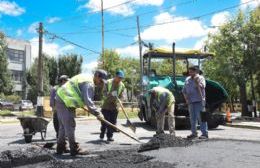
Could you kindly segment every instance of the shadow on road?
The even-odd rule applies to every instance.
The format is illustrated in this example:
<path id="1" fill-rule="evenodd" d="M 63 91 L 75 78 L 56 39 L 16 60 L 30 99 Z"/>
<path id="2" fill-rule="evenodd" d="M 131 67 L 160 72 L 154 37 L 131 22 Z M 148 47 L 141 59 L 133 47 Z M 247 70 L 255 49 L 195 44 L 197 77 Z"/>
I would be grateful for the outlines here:
<path id="1" fill-rule="evenodd" d="M 44 143 L 51 142 L 55 141 L 56 143 L 56 139 L 52 139 L 44 140 L 44 141 L 40 139 L 34 139 L 36 140 L 32 140 L 32 143 L 36 142 L 40 142 Z M 8 145 L 17 144 L 28 144 L 24 142 L 26 141 L 23 139 L 18 139 L 18 140 L 8 143 Z"/>
<path id="2" fill-rule="evenodd" d="M 85 142 L 88 143 L 100 145 L 107 144 L 107 141 L 102 140 L 98 139 L 99 140 L 93 140 Z"/>

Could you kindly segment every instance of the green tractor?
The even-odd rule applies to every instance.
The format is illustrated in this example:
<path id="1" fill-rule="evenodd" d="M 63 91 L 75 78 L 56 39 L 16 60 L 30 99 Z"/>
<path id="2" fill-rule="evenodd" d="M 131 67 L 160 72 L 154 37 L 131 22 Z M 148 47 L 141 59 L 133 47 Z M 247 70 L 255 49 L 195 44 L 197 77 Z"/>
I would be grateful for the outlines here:
<path id="1" fill-rule="evenodd" d="M 145 121 L 152 126 L 156 126 L 156 120 L 154 108 L 151 108 L 150 99 L 148 91 L 154 87 L 159 86 L 164 87 L 170 90 L 174 95 L 176 100 L 175 111 L 175 118 L 176 128 L 190 128 L 189 115 L 188 108 L 186 104 L 182 93 L 182 89 L 184 85 L 187 75 L 188 67 L 191 65 L 201 67 L 201 62 L 214 56 L 214 54 L 202 52 L 197 50 L 181 51 L 175 51 L 175 43 L 173 43 L 173 47 L 172 51 L 170 51 L 158 48 L 156 49 L 150 46 L 148 52 L 147 50 L 140 60 L 141 66 L 141 75 L 142 79 L 141 88 L 141 95 L 139 99 L 139 105 L 140 111 L 138 115 L 140 119 Z M 218 110 L 222 104 L 226 102 L 228 98 L 228 95 L 225 89 L 217 82 L 210 80 L 206 80 L 206 107 L 210 114 L 208 124 L 209 128 L 216 128 L 220 125 L 225 124 L 225 116 Z M 167 60 L 172 63 L 170 68 L 172 69 L 171 74 L 158 74 L 154 66 L 154 62 L 157 62 L 157 68 L 163 68 L 164 60 Z M 176 73 L 176 67 L 178 63 L 182 63 L 182 67 L 185 67 L 185 71 L 181 73 Z M 166 126 L 167 128 L 167 122 L 165 122 Z"/>

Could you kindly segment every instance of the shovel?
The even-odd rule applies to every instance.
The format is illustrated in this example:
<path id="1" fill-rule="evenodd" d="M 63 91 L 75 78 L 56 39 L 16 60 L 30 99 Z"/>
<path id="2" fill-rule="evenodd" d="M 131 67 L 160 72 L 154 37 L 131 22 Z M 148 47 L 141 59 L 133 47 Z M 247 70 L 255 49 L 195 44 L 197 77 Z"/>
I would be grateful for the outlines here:
<path id="1" fill-rule="evenodd" d="M 143 143 L 141 141 L 133 136 L 132 136 L 116 126 L 103 118 L 104 117 L 98 116 L 96 116 L 99 121 L 103 122 L 108 125 L 124 134 L 125 135 L 136 141 L 140 143 Z M 88 111 L 85 107 L 81 108 L 85 110 Z"/>
<path id="2" fill-rule="evenodd" d="M 118 97 L 117 96 L 117 101 L 118 101 L 121 108 L 127 120 L 126 126 L 127 125 L 135 134 L 136 130 L 136 127 L 133 125 L 129 119 L 129 117 L 124 108 L 122 103 Z"/>

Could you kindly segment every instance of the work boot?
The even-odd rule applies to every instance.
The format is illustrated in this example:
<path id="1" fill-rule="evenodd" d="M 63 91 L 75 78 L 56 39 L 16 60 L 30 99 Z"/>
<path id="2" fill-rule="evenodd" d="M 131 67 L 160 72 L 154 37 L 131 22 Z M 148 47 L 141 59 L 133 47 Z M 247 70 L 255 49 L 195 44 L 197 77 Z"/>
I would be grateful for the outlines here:
<path id="1" fill-rule="evenodd" d="M 100 134 L 100 139 L 103 140 L 104 138 L 104 133 L 102 131 Z"/>
<path id="2" fill-rule="evenodd" d="M 112 142 L 115 140 L 111 137 L 110 137 L 106 139 L 108 140 L 106 141 Z"/>
<path id="3" fill-rule="evenodd" d="M 203 140 L 204 139 L 208 139 L 208 135 L 202 135 L 198 138 Z"/>
<path id="4" fill-rule="evenodd" d="M 66 144 L 65 143 L 61 144 L 58 143 L 56 149 L 56 153 L 59 155 L 61 155 L 66 152 Z"/>
<path id="5" fill-rule="evenodd" d="M 196 134 L 191 134 L 186 137 L 189 139 L 193 139 L 198 137 L 198 135 Z"/>
<path id="6" fill-rule="evenodd" d="M 89 152 L 82 150 L 84 149 L 79 148 L 79 143 L 75 143 L 72 147 L 70 151 L 71 156 L 81 155 L 85 155 L 89 154 Z"/>

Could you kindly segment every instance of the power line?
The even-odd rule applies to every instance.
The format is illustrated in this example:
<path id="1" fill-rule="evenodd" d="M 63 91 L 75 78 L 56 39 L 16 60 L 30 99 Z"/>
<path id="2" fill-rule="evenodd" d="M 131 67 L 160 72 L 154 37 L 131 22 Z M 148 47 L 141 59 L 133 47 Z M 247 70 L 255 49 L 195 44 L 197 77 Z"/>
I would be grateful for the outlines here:
<path id="1" fill-rule="evenodd" d="M 217 10 L 207 13 L 197 16 L 190 18 L 186 18 L 177 20 L 169 21 L 153 24 L 146 25 L 140 26 L 140 28 L 144 28 L 157 26 L 167 24 L 179 22 L 186 21 L 190 20 L 199 19 L 203 17 L 209 16 L 214 14 L 228 10 L 229 10 L 245 5 L 255 1 L 257 0 L 250 0 L 252 1 L 245 2 L 238 5 L 235 5 L 221 9 Z M 104 31 L 106 32 L 111 32 L 109 33 L 113 32 L 124 31 L 136 29 L 136 27 L 132 26 L 134 27 L 128 27 L 122 28 L 110 29 Z M 90 31 L 87 33 L 100 33 L 100 31 Z M 73 34 L 73 32 L 69 32 L 72 34 Z M 85 31 L 80 32 L 82 33 Z M 96 27 L 95 29 L 97 29 Z"/>
<path id="2" fill-rule="evenodd" d="M 197 16 L 191 18 L 187 18 L 178 20 L 163 22 L 159 23 L 146 25 L 140 26 L 140 28 L 144 28 L 157 26 L 167 24 L 179 22 L 191 20 L 198 19 L 218 13 L 229 10 L 245 5 L 255 1 L 257 0 L 250 0 L 252 1 L 245 2 L 238 5 L 235 5 L 221 9 L 217 10 L 207 13 Z M 136 29 L 136 27 L 128 27 L 124 28 L 119 28 L 115 29 L 105 30 L 105 32 L 122 31 Z"/>
<path id="3" fill-rule="evenodd" d="M 143 16 L 148 14 L 157 12 L 159 10 L 151 10 L 149 11 L 137 14 L 133 16 L 126 17 L 121 19 L 114 20 L 107 23 L 105 24 L 108 25 L 109 25 L 122 22 L 128 20 L 133 19 L 134 17 L 134 19 L 138 16 Z M 197 1 L 198 0 L 189 0 L 187 1 L 178 3 L 174 5 L 172 5 L 162 8 L 162 10 L 172 9 L 170 8 L 175 7 L 176 7 L 185 5 L 193 3 Z M 84 27 L 90 29 L 95 29 L 96 27 L 83 26 Z M 101 26 L 96 26 L 99 27 Z"/>
<path id="4" fill-rule="evenodd" d="M 58 22 L 54 23 L 56 24 L 72 20 L 77 19 L 83 17 L 85 17 L 87 15 L 95 14 L 99 12 L 101 12 L 101 10 L 98 10 L 94 11 L 90 11 L 85 14 L 81 15 L 79 15 L 66 18 L 68 19 L 63 19 Z M 103 11 L 107 11 L 107 10 L 115 8 L 126 4 L 131 3 L 137 0 L 129 0 L 123 3 L 117 4 L 103 9 Z M 46 24 L 48 24 L 47 22 Z"/>
<path id="5" fill-rule="evenodd" d="M 56 39 L 54 38 L 62 40 L 68 43 L 78 47 L 86 50 L 96 54 L 102 54 L 100 52 L 90 49 L 87 48 L 81 45 L 66 39 L 53 33 L 49 32 L 46 30 L 44 30 L 44 34 L 49 35 L 54 39 Z"/>

